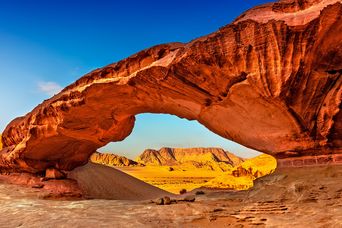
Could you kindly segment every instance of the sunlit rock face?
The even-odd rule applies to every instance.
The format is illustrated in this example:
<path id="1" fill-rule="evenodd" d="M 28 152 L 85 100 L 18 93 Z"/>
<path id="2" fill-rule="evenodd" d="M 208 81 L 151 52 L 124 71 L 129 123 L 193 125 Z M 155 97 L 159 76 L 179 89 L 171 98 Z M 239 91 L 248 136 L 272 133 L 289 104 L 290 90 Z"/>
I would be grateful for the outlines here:
<path id="1" fill-rule="evenodd" d="M 108 153 L 104 153 L 94 152 L 90 157 L 89 161 L 94 162 L 92 163 L 102 164 L 113 167 L 126 167 L 143 166 L 143 164 L 139 164 L 138 162 L 134 161 L 123 156 L 121 156 L 114 154 Z"/>
<path id="2" fill-rule="evenodd" d="M 246 146 L 281 158 L 336 154 L 342 153 L 341 92 L 342 74 L 342 5 L 340 1 L 301 1 L 282 1 L 253 9 L 245 13 L 234 22 L 207 36 L 202 37 L 186 44 L 176 43 L 161 45 L 142 51 L 122 61 L 97 69 L 81 78 L 50 99 L 45 101 L 24 117 L 17 118 L 8 125 L 2 137 L 4 149 L 0 152 L 0 165 L 1 169 L 35 172 L 42 171 L 49 167 L 65 170 L 69 170 L 86 163 L 91 154 L 108 143 L 123 140 L 130 134 L 134 126 L 135 115 L 141 113 L 167 113 L 191 120 L 196 120 L 217 134 Z"/>
<path id="3" fill-rule="evenodd" d="M 145 165 L 158 166 L 174 166 L 186 164 L 191 166 L 198 167 L 208 167 L 206 168 L 211 169 L 217 165 L 219 170 L 224 170 L 224 165 L 230 168 L 240 164 L 245 160 L 231 153 L 220 148 L 172 148 L 164 147 L 159 150 L 150 149 L 146 149 L 143 153 L 136 158 L 136 161 Z"/>

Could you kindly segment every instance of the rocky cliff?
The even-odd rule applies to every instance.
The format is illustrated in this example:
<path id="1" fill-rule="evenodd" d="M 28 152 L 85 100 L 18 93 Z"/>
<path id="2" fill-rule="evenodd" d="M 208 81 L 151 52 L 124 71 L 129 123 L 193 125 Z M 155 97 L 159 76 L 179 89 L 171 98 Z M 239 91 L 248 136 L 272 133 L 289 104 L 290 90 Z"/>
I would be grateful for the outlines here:
<path id="1" fill-rule="evenodd" d="M 44 171 L 48 166 L 63 170 L 69 170 L 86 163 L 91 154 L 108 143 L 123 140 L 130 134 L 134 126 L 135 116 L 140 113 L 167 113 L 191 120 L 196 120 L 217 134 L 251 148 L 273 155 L 279 159 L 294 157 L 341 154 L 342 138 L 341 86 L 342 82 L 342 3 L 338 0 L 283 0 L 278 2 L 261 6 L 246 12 L 234 22 L 209 35 L 194 40 L 189 43 L 173 43 L 156 46 L 138 53 L 124 60 L 93 71 L 78 80 L 50 99 L 45 101 L 25 116 L 13 120 L 7 127 L 2 136 L 3 148 L 0 153 L 0 169 L 34 172 Z M 341 157 L 334 157 L 334 161 L 342 161 Z"/>
<path id="2" fill-rule="evenodd" d="M 239 189 L 239 190 L 252 188 L 253 184 L 253 181 L 258 178 L 265 176 L 274 172 L 277 166 L 276 160 L 271 156 L 264 154 L 258 156 L 253 158 L 247 159 L 242 163 L 233 169 L 227 172 L 221 174 L 216 177 L 205 184 L 204 187 L 211 188 L 224 188 Z"/>
<path id="3" fill-rule="evenodd" d="M 275 159 L 271 156 L 264 154 L 263 154 L 256 157 L 249 159 L 247 159 L 232 171 L 232 175 L 236 177 L 249 176 L 253 180 L 260 177 L 267 175 L 274 172 L 277 166 L 277 163 Z"/>
<path id="4" fill-rule="evenodd" d="M 210 166 L 213 168 L 221 163 L 223 163 L 232 167 L 236 166 L 245 161 L 241 158 L 220 148 L 162 148 L 159 150 L 146 149 L 141 155 L 137 157 L 136 161 L 143 164 L 147 165 L 166 166 L 173 166 L 185 164 L 196 166 L 199 168 L 206 166 Z"/>
<path id="5" fill-rule="evenodd" d="M 109 166 L 115 167 L 134 166 L 140 166 L 143 164 L 139 164 L 139 163 L 127 158 L 123 156 L 115 155 L 117 154 L 104 153 L 94 152 L 89 159 L 91 162 L 99 164 L 103 164 Z"/>

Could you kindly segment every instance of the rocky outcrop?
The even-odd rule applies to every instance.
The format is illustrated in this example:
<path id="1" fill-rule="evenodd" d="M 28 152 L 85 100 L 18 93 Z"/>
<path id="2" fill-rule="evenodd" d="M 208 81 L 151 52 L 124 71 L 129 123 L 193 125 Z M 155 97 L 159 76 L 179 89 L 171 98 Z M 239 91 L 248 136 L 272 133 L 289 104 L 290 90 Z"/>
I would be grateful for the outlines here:
<path id="1" fill-rule="evenodd" d="M 247 159 L 242 163 L 233 169 L 227 172 L 225 172 L 219 175 L 205 184 L 204 187 L 209 188 L 227 188 L 239 190 L 243 190 L 251 188 L 253 185 L 253 181 L 258 178 L 268 175 L 274 172 L 277 166 L 277 161 L 271 156 L 264 154 L 258 156 L 253 158 Z"/>
<path id="2" fill-rule="evenodd" d="M 166 148 L 166 147 L 159 150 L 148 149 L 143 152 L 136 160 L 138 162 L 146 165 L 165 166 L 172 166 L 192 163 L 199 168 L 205 166 L 210 166 L 213 168 L 221 163 L 224 163 L 233 167 L 238 165 L 244 161 L 243 159 L 239 157 L 220 148 Z"/>
<path id="3" fill-rule="evenodd" d="M 277 167 L 277 161 L 274 157 L 264 154 L 258 156 L 248 159 L 247 159 L 240 165 L 236 168 L 235 169 L 235 175 L 234 175 L 234 171 L 232 172 L 233 176 L 243 176 L 245 174 L 249 175 L 255 179 L 256 178 L 267 175 L 274 172 Z"/>
<path id="4" fill-rule="evenodd" d="M 69 170 L 87 162 L 90 155 L 98 149 L 110 142 L 123 140 L 130 134 L 134 126 L 134 116 L 140 113 L 167 113 L 191 120 L 196 120 L 218 135 L 234 141 L 251 148 L 273 155 L 278 158 L 340 154 L 342 143 L 341 103 L 342 63 L 342 4 L 337 0 L 285 0 L 277 3 L 259 7 L 245 13 L 232 24 L 223 27 L 218 31 L 185 44 L 181 43 L 173 43 L 156 46 L 138 53 L 122 61 L 97 69 L 83 77 L 50 99 L 45 101 L 25 116 L 16 119 L 8 125 L 2 136 L 3 148 L 0 153 L 0 169 L 38 172 L 50 167 L 54 167 L 61 170 Z"/>
<path id="5" fill-rule="evenodd" d="M 117 154 L 103 153 L 96 152 L 92 154 L 89 160 L 94 163 L 107 165 L 108 166 L 117 167 L 136 166 L 142 166 L 142 164 L 139 164 L 139 163 L 127 158 L 123 156 L 115 155 Z"/>

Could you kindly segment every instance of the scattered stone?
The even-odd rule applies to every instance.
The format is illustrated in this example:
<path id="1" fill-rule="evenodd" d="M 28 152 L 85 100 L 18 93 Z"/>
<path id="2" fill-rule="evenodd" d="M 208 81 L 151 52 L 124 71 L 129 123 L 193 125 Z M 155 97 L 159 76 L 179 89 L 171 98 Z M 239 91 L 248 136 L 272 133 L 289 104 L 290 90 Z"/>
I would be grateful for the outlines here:
<path id="1" fill-rule="evenodd" d="M 184 199 L 184 201 L 189 202 L 194 202 L 195 201 L 195 197 L 190 195 L 188 197 L 187 195 Z"/>
<path id="2" fill-rule="evenodd" d="M 47 170 L 46 168 L 45 178 L 50 179 L 63 179 L 65 178 L 65 174 L 58 170 L 54 168 L 48 168 Z"/>
<path id="3" fill-rule="evenodd" d="M 203 191 L 196 191 L 196 193 L 194 194 L 199 195 L 204 195 L 206 193 Z"/>
<path id="4" fill-rule="evenodd" d="M 184 194 L 188 191 L 186 189 L 182 189 L 181 191 L 180 189 L 180 194 Z"/>
<path id="5" fill-rule="evenodd" d="M 220 212 L 225 210 L 221 208 L 220 208 L 216 208 L 212 211 L 215 212 Z"/>
<path id="6" fill-rule="evenodd" d="M 39 181 L 44 182 L 49 180 L 47 179 L 49 178 L 43 177 L 39 179 L 41 180 Z"/>
<path id="7" fill-rule="evenodd" d="M 171 200 L 170 197 L 166 196 L 163 198 L 164 204 L 165 205 L 170 205 L 171 204 Z"/>
<path id="8" fill-rule="evenodd" d="M 171 199 L 171 203 L 177 203 L 177 200 L 175 199 Z"/>
<path id="9" fill-rule="evenodd" d="M 156 205 L 164 205 L 164 199 L 162 198 L 160 198 L 155 201 Z"/>

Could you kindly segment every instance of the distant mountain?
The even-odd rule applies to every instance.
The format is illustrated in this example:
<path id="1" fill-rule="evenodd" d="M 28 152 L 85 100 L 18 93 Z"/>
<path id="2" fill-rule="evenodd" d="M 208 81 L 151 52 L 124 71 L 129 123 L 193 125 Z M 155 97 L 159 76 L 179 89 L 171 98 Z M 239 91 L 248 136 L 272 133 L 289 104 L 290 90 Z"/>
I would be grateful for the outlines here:
<path id="1" fill-rule="evenodd" d="M 142 166 L 142 164 L 139 164 L 139 163 L 127 158 L 126 157 L 108 153 L 102 153 L 96 152 L 90 157 L 90 161 L 91 161 L 98 164 L 103 164 L 109 166 L 113 166 L 113 167 L 117 166 L 121 167 L 126 166 Z"/>
<path id="2" fill-rule="evenodd" d="M 192 189 L 200 187 L 219 189 L 237 189 L 239 190 L 248 189 L 253 186 L 253 181 L 257 178 L 272 173 L 276 167 L 276 159 L 269 155 L 263 154 L 253 158 L 245 159 L 239 157 L 220 148 L 162 148 L 158 150 L 147 149 L 134 161 L 122 156 L 111 154 L 104 154 L 96 152 L 91 156 L 90 161 L 112 167 L 121 167 L 123 171 L 139 179 L 168 191 L 178 192 L 181 188 Z M 190 176 L 194 173 L 201 174 L 208 179 L 204 182 L 197 182 L 193 179 L 184 181 L 184 177 Z M 126 169 L 126 167 L 137 167 L 133 169 Z M 212 176 L 213 172 L 217 175 Z"/>
<path id="3" fill-rule="evenodd" d="M 164 147 L 159 150 L 148 149 L 144 151 L 141 155 L 136 158 L 136 161 L 145 165 L 156 166 L 181 166 L 181 165 L 189 167 L 190 166 L 196 168 L 206 168 L 214 170 L 226 170 L 236 166 L 242 163 L 245 160 L 239 157 L 220 148 L 168 148 Z"/>

